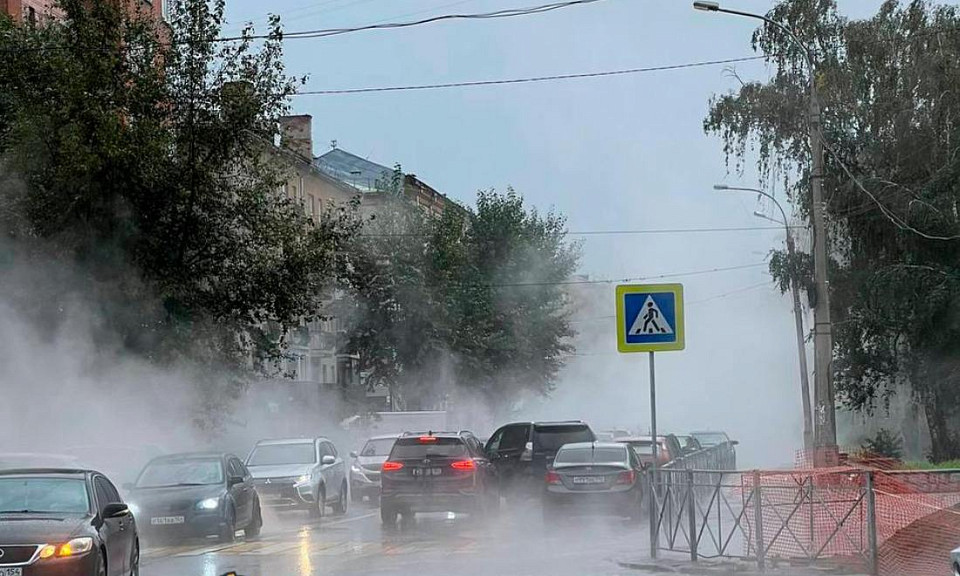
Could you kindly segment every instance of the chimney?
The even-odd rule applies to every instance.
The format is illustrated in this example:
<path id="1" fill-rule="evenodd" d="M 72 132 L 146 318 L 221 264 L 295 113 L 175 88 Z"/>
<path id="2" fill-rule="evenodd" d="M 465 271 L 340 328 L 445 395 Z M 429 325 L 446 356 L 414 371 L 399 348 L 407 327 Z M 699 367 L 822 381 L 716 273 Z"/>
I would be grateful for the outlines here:
<path id="1" fill-rule="evenodd" d="M 281 138 L 281 145 L 291 151 L 312 162 L 313 158 L 312 143 L 312 115 L 295 115 L 293 116 L 284 116 L 280 118 Z"/>

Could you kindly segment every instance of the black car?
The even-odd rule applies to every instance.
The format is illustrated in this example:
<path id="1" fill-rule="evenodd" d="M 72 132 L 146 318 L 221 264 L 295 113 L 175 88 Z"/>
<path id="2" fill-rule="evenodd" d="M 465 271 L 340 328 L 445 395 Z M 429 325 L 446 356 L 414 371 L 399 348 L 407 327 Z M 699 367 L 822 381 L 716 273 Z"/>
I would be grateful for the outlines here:
<path id="1" fill-rule="evenodd" d="M 481 515 L 493 512 L 499 507 L 499 492 L 495 470 L 485 456 L 478 440 L 469 432 L 431 433 L 404 434 L 396 440 L 388 458 L 381 467 L 381 519 L 387 527 L 395 525 L 399 514 L 406 521 L 412 520 L 417 512 L 462 512 Z"/>
<path id="2" fill-rule="evenodd" d="M 7 576 L 123 576 L 139 574 L 139 539 L 136 521 L 114 485 L 101 473 L 84 469 L 48 468 L 5 470 L 0 473 L 0 574 Z"/>
<path id="3" fill-rule="evenodd" d="M 588 425 L 580 421 L 565 421 L 561 422 L 525 422 L 508 424 L 495 431 L 488 441 L 485 450 L 487 456 L 496 468 L 504 491 L 509 493 L 535 495 L 541 493 L 544 475 L 556 452 L 565 444 L 581 442 L 593 442 L 597 439 Z"/>
<path id="4" fill-rule="evenodd" d="M 257 536 L 262 526 L 262 518 L 259 498 L 253 484 L 253 478 L 240 459 L 231 454 L 215 453 L 186 453 L 162 456 L 149 461 L 140 474 L 135 484 L 127 486 L 132 509 L 142 525 L 145 536 L 160 539 L 209 536 L 216 535 L 223 541 L 233 541 L 237 530 L 243 529 L 247 537 Z"/>

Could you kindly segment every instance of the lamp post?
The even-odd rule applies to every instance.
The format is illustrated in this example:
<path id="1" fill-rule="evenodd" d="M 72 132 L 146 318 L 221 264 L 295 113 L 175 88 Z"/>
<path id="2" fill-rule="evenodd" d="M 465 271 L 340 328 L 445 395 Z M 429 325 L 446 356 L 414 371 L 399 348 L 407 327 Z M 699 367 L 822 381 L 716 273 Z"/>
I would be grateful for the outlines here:
<path id="1" fill-rule="evenodd" d="M 793 306 L 799 359 L 800 381 L 803 418 L 803 432 L 804 450 L 810 450 L 813 446 L 813 435 L 807 361 L 803 325 L 802 311 L 800 303 L 799 288 L 797 281 L 791 275 L 790 284 L 793 301 Z M 782 222 L 758 212 L 753 213 L 757 216 L 782 224 L 785 230 L 787 250 L 790 262 L 794 260 L 795 244 L 786 213 L 783 207 L 775 197 L 759 189 L 743 187 L 733 187 L 722 184 L 714 184 L 713 189 L 721 191 L 738 191 L 755 193 L 771 200 L 781 212 Z"/>
<path id="2" fill-rule="evenodd" d="M 824 213 L 822 184 L 823 174 L 823 152 L 821 136 L 821 117 L 816 85 L 815 67 L 810 51 L 794 32 L 785 26 L 763 15 L 722 8 L 718 2 L 698 1 L 692 4 L 697 10 L 730 14 L 760 20 L 784 33 L 802 51 L 809 75 L 809 96 L 808 125 L 812 164 L 811 175 L 813 250 L 815 285 L 813 304 L 814 315 L 815 383 L 814 457 L 818 465 L 835 464 L 837 455 L 834 390 L 832 368 L 833 338 L 827 275 L 827 238 Z"/>

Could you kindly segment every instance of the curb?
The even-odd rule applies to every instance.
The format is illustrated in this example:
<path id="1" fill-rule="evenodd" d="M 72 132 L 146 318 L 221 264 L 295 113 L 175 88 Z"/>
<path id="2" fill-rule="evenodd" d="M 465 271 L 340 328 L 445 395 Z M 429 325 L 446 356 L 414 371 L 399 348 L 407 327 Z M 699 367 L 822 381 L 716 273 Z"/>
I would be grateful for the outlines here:
<path id="1" fill-rule="evenodd" d="M 660 560 L 662 561 L 615 561 L 622 568 L 646 572 L 652 574 L 677 574 L 693 576 L 726 576 L 730 575 L 743 576 L 811 576 L 834 575 L 855 576 L 859 575 L 834 566 L 809 566 L 801 567 L 785 565 L 781 566 L 769 566 L 764 572 L 760 572 L 755 564 L 735 561 L 701 561 L 697 563 Z"/>

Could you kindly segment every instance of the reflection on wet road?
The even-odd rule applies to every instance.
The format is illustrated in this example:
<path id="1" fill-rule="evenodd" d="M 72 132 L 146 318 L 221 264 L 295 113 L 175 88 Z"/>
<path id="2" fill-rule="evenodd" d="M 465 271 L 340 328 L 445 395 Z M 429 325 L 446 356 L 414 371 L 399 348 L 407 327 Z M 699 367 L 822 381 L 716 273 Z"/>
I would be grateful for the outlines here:
<path id="1" fill-rule="evenodd" d="M 142 576 L 218 576 L 232 569 L 244 576 L 296 576 L 378 574 L 401 575 L 493 575 L 522 574 L 552 576 L 595 574 L 642 574 L 619 566 L 616 561 L 645 556 L 646 533 L 643 528 L 620 519 L 598 518 L 576 518 L 561 526 L 544 526 L 539 507 L 525 507 L 509 511 L 505 508 L 497 519 L 481 519 L 443 514 L 419 515 L 413 524 L 391 531 L 382 529 L 377 508 L 355 506 L 347 516 L 326 518 L 318 522 L 295 512 L 266 517 L 263 534 L 257 540 L 223 544 L 212 541 L 196 541 L 177 545 L 148 548 L 143 555 Z"/>

